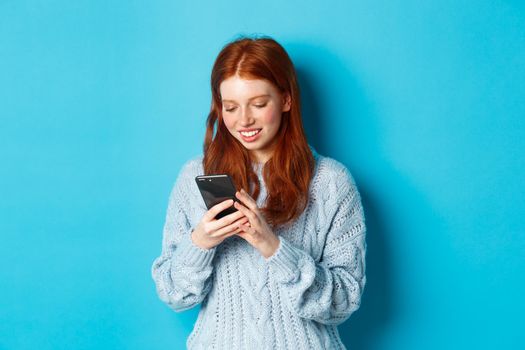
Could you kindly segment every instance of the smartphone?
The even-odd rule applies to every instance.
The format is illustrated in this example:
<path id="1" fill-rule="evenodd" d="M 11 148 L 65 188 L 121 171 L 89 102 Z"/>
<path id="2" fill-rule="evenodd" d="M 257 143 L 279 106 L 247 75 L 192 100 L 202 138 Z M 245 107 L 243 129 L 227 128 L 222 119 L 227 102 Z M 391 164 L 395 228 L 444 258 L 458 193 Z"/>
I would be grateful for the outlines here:
<path id="1" fill-rule="evenodd" d="M 231 199 L 238 201 L 235 196 L 236 190 L 234 183 L 230 176 L 226 174 L 219 174 L 215 175 L 200 175 L 195 177 L 195 180 L 208 210 L 215 205 L 226 200 Z M 216 215 L 215 219 L 219 219 L 229 214 L 236 212 L 237 210 L 233 205 Z"/>

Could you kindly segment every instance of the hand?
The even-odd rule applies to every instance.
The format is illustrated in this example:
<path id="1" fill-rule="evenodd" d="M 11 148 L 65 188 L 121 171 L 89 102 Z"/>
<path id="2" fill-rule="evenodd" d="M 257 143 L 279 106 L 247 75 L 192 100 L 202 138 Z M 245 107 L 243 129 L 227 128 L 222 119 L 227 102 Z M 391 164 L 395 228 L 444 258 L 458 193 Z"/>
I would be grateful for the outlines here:
<path id="1" fill-rule="evenodd" d="M 257 206 L 256 201 L 247 193 L 242 189 L 236 192 L 236 197 L 243 203 L 235 202 L 234 206 L 248 218 L 249 224 L 238 223 L 239 227 L 242 231 L 236 234 L 244 239 L 261 253 L 266 258 L 272 256 L 278 248 L 280 244 L 280 240 L 267 223 L 265 219 Z"/>
<path id="2" fill-rule="evenodd" d="M 231 206 L 234 201 L 230 199 L 217 204 L 208 210 L 203 216 L 196 228 L 192 231 L 191 236 L 192 241 L 199 247 L 203 249 L 210 249 L 218 245 L 227 238 L 237 233 L 241 232 L 241 230 L 238 226 L 242 224 L 247 224 L 248 220 L 242 212 L 238 211 L 227 215 L 218 220 L 214 219 L 217 214 Z"/>

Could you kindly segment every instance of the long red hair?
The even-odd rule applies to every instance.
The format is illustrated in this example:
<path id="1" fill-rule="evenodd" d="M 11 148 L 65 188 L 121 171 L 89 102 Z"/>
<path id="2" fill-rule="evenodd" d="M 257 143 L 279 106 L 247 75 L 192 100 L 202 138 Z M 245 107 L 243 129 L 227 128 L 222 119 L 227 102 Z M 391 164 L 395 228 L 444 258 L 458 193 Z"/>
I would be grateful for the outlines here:
<path id="1" fill-rule="evenodd" d="M 264 165 L 262 173 L 267 191 L 265 206 L 260 209 L 267 222 L 274 227 L 291 223 L 304 211 L 308 202 L 310 182 L 313 176 L 315 160 L 306 138 L 301 117 L 299 89 L 295 69 L 292 62 L 284 48 L 272 38 L 266 37 L 254 38 L 242 37 L 225 45 L 217 57 L 212 70 L 211 79 L 212 100 L 205 133 L 203 166 L 205 174 L 227 173 L 232 177 L 238 190 L 242 188 L 256 200 L 260 193 L 260 184 L 257 176 L 252 167 L 252 158 L 248 150 L 229 132 L 222 119 L 222 105 L 219 87 L 222 81 L 237 74 L 243 79 L 262 79 L 272 83 L 281 94 L 289 93 L 291 99 L 291 109 L 283 113 L 279 130 L 275 137 L 277 142 L 272 156 Z M 253 184 L 253 192 L 250 191 L 250 184 Z"/>

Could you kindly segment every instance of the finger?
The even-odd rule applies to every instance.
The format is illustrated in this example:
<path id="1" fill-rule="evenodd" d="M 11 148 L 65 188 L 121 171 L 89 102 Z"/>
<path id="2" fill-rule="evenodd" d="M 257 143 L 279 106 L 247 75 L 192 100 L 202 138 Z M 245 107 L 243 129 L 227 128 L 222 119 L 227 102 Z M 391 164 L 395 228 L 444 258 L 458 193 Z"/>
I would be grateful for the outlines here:
<path id="1" fill-rule="evenodd" d="M 217 227 L 219 228 L 221 227 L 232 223 L 240 218 L 244 217 L 245 216 L 244 213 L 241 212 L 237 210 L 238 211 L 236 211 L 225 216 L 217 220 Z"/>
<path id="2" fill-rule="evenodd" d="M 248 219 L 244 217 L 229 225 L 225 226 L 214 232 L 211 236 L 214 237 L 220 237 L 236 231 L 239 227 L 239 226 L 248 222 Z"/>
<path id="3" fill-rule="evenodd" d="M 229 234 L 235 234 L 244 233 L 244 231 L 242 227 L 241 226 L 242 224 L 247 225 L 249 225 L 249 222 L 246 218 L 245 221 L 241 222 L 237 222 L 237 225 L 235 226 L 236 228 Z"/>
<path id="4" fill-rule="evenodd" d="M 243 189 L 240 190 L 242 191 L 237 191 L 236 194 L 236 198 L 237 198 L 242 201 L 243 204 L 251 210 L 255 212 L 258 212 L 258 208 L 255 200 Z"/>
<path id="5" fill-rule="evenodd" d="M 237 210 L 235 212 L 227 215 L 219 219 L 210 221 L 208 225 L 209 229 L 211 232 L 216 231 L 232 223 L 241 218 L 245 217 L 244 213 L 241 212 Z"/>
<path id="6" fill-rule="evenodd" d="M 234 201 L 233 199 L 228 199 L 213 206 L 206 212 L 205 216 L 207 220 L 208 221 L 210 221 L 214 219 L 217 214 L 226 209 L 232 205 Z"/>
<path id="7" fill-rule="evenodd" d="M 248 234 L 252 234 L 256 231 L 253 228 L 245 224 L 241 224 L 239 227 L 242 231 L 248 233 Z"/>
<path id="8" fill-rule="evenodd" d="M 232 236 L 237 235 L 241 237 L 245 234 L 243 230 L 241 228 L 237 228 L 237 229 L 232 231 L 224 236 L 227 237 L 225 238 Z"/>
<path id="9" fill-rule="evenodd" d="M 243 213 L 245 213 L 243 214 L 251 220 L 249 221 L 253 223 L 257 222 L 254 220 L 258 219 L 257 215 L 253 212 L 244 206 L 240 203 L 239 202 L 235 202 L 234 204 L 235 208 L 236 208 Z"/>

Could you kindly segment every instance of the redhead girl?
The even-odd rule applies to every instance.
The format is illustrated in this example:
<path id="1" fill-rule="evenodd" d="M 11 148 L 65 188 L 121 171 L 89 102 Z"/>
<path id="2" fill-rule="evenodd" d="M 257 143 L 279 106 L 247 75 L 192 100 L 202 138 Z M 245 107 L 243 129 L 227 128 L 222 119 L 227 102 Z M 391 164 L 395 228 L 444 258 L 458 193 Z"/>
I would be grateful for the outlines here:
<path id="1" fill-rule="evenodd" d="M 366 280 L 365 272 L 366 230 L 361 199 L 354 180 L 348 169 L 339 161 L 320 154 L 307 142 L 301 117 L 299 86 L 293 64 L 283 47 L 270 37 L 243 37 L 225 45 L 214 62 L 211 77 L 212 100 L 202 154 L 186 161 L 171 190 L 163 232 L 161 253 L 153 262 L 152 275 L 159 298 L 177 313 L 200 305 L 199 315 L 186 344 L 188 349 L 344 349 L 337 326 L 347 320 L 359 307 Z M 237 202 L 228 199 L 207 210 L 194 179 L 201 174 L 230 174 L 237 188 Z M 216 214 L 233 205 L 238 211 L 216 220 Z"/>

